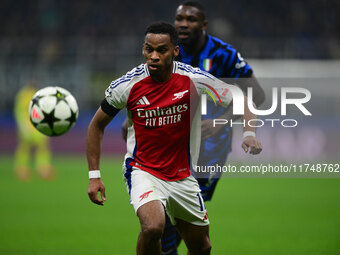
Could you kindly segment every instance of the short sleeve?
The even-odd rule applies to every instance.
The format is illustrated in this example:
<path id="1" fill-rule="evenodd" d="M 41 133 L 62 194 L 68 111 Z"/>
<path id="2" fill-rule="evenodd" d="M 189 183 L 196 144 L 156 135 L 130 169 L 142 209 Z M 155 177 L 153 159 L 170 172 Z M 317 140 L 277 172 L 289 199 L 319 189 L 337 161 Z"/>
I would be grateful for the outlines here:
<path id="1" fill-rule="evenodd" d="M 118 80 L 112 82 L 105 92 L 105 97 L 108 103 L 112 106 L 117 109 L 121 109 L 125 107 L 127 102 L 127 99 L 128 95 L 126 95 L 127 91 L 126 90 L 126 85 L 125 87 L 123 83 Z"/>
<path id="2" fill-rule="evenodd" d="M 236 51 L 234 48 L 230 48 L 231 53 L 231 60 L 227 69 L 227 73 L 228 72 L 225 76 L 225 77 L 236 78 L 246 78 L 250 77 L 253 73 L 253 71 L 251 67 L 242 56 L 240 52 Z"/>
<path id="3" fill-rule="evenodd" d="M 111 82 L 111 83 L 105 92 L 105 97 L 108 103 L 112 106 L 117 109 L 121 109 L 125 107 L 126 107 L 130 91 L 133 85 L 139 81 L 147 76 L 148 74 L 147 75 L 145 64 L 141 64 L 140 66 L 136 67 L 117 80 Z"/>

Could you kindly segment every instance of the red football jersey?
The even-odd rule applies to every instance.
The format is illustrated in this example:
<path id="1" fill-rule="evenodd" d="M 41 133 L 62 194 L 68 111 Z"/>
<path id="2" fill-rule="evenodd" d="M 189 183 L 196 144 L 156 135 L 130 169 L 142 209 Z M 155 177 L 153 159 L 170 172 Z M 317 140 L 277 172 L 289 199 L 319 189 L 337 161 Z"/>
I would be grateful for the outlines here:
<path id="1" fill-rule="evenodd" d="M 200 135 L 197 131 L 200 127 L 196 120 L 200 120 L 197 115 L 200 117 L 199 98 L 201 91 L 200 86 L 205 86 L 216 91 L 214 87 L 218 88 L 222 82 L 209 74 L 201 70 L 179 62 L 174 62 L 174 70 L 172 76 L 168 81 L 160 83 L 153 81 L 148 72 L 146 64 L 143 64 L 135 68 L 124 76 L 112 82 L 106 92 L 106 99 L 109 104 L 118 109 L 127 108 L 129 123 L 127 143 L 127 153 L 125 157 L 125 165 L 127 171 L 131 171 L 134 166 L 146 171 L 155 176 L 164 180 L 170 181 L 174 181 L 186 178 L 191 174 L 190 170 L 195 163 L 195 155 L 193 158 L 193 151 L 198 152 L 197 148 L 198 144 L 196 141 L 195 148 L 191 148 L 192 144 L 193 128 L 194 127 L 195 139 L 199 139 Z M 231 98 L 230 93 L 226 93 L 225 87 L 221 96 L 222 100 L 225 105 L 230 104 Z"/>

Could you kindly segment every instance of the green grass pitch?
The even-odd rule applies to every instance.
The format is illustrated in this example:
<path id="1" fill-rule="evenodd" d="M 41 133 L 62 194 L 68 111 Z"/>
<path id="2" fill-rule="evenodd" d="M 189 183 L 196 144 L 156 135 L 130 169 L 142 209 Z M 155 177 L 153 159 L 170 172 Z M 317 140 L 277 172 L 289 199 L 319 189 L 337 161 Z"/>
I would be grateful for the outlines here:
<path id="1" fill-rule="evenodd" d="M 11 156 L 1 156 L 0 173 L 0 255 L 58 254 L 75 255 L 109 254 L 126 255 L 135 254 L 135 248 L 139 227 L 138 219 L 135 215 L 123 182 L 121 170 L 122 159 L 103 158 L 101 166 L 103 180 L 106 186 L 107 201 L 104 207 L 92 204 L 87 197 L 87 187 L 88 181 L 86 157 L 54 157 L 54 163 L 58 171 L 57 181 L 45 182 L 35 177 L 28 183 L 18 182 L 13 176 L 13 162 Z M 238 255 L 253 254 L 309 254 L 340 254 L 340 179 L 254 179 L 222 179 L 218 185 L 213 201 L 206 203 L 211 223 L 210 234 L 213 247 L 212 254 L 221 255 L 234 254 Z M 186 254 L 184 245 L 180 244 L 179 255 Z"/>

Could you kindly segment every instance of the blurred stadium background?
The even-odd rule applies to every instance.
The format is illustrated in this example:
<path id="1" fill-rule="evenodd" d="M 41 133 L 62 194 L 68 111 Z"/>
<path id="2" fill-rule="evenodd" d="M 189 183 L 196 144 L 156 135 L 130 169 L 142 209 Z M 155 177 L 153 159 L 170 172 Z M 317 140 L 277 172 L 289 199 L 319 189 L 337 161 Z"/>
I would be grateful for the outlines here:
<path id="1" fill-rule="evenodd" d="M 156 19 L 173 22 L 175 9 L 181 1 L 164 0 L 130 1 L 112 1 L 2 0 L 0 4 L 0 183 L 0 254 L 133 254 L 138 231 L 138 222 L 129 204 L 120 172 L 121 157 L 125 151 L 120 129 L 124 116 L 124 111 L 109 127 L 103 146 L 104 159 L 102 167 L 111 199 L 104 208 L 96 208 L 87 201 L 87 183 L 85 151 L 85 138 L 87 125 L 103 97 L 103 92 L 110 82 L 143 61 L 140 51 L 145 27 Z M 305 87 L 312 92 L 312 100 L 307 105 L 313 116 L 308 118 L 291 111 L 290 119 L 296 116 L 302 124 L 297 129 L 265 128 L 258 131 L 266 149 L 256 160 L 246 157 L 246 161 L 287 162 L 293 161 L 304 162 L 339 162 L 340 150 L 339 142 L 340 116 L 340 1 L 336 0 L 236 1 L 200 1 L 206 6 L 209 23 L 208 32 L 234 45 L 249 62 L 266 91 L 267 99 L 262 108 L 267 110 L 271 103 L 271 88 L 285 86 Z M 218 189 L 214 201 L 208 204 L 212 223 L 211 230 L 215 254 L 340 254 L 340 198 L 339 179 L 223 179 Z M 51 139 L 54 161 L 59 174 L 57 181 L 50 183 L 34 180 L 29 183 L 19 183 L 13 176 L 13 155 L 16 144 L 15 122 L 13 116 L 13 102 L 16 94 L 23 86 L 34 81 L 41 87 L 56 85 L 67 88 L 77 99 L 80 109 L 79 121 L 67 135 Z M 235 137 L 231 161 L 238 162 L 245 160 L 238 147 L 239 141 Z"/>

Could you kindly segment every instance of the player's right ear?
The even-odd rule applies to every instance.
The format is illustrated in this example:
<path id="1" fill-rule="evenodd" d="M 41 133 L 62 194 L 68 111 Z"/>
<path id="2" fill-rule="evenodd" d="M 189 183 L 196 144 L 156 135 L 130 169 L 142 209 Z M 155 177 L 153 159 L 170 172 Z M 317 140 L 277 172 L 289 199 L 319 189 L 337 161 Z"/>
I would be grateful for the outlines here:
<path id="1" fill-rule="evenodd" d="M 206 30 L 208 25 L 208 21 L 206 20 L 203 21 L 202 30 Z"/>
<path id="2" fill-rule="evenodd" d="M 179 55 L 180 49 L 179 51 L 179 46 L 177 46 L 179 45 L 175 46 L 174 51 L 174 57 L 177 57 Z"/>

